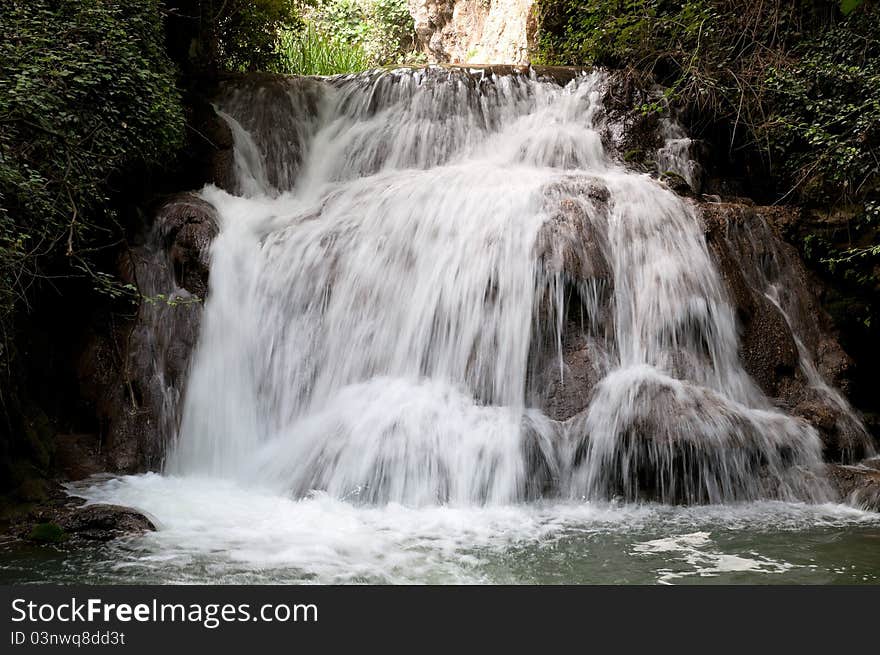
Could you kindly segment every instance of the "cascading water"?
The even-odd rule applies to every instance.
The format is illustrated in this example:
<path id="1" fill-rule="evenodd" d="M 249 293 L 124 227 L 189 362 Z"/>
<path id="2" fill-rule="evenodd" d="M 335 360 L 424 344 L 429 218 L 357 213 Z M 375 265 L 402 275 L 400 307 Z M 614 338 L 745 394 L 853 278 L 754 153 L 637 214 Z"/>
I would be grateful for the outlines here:
<path id="1" fill-rule="evenodd" d="M 143 352 L 177 433 L 163 472 L 86 482 L 72 490 L 90 500 L 131 506 L 147 513 L 159 529 L 55 573 L 42 561 L 28 575 L 80 582 L 666 582 L 694 576 L 724 582 L 877 581 L 876 569 L 850 565 L 876 557 L 877 514 L 820 502 L 825 494 L 818 433 L 793 415 L 802 398 L 768 398 L 767 380 L 745 373 L 747 329 L 742 316 L 760 315 L 773 302 L 800 332 L 802 378 L 825 394 L 830 391 L 806 355 L 819 352 L 783 260 L 767 254 L 768 235 L 727 228 L 719 238 L 707 216 L 648 176 L 626 171 L 617 145 L 623 130 L 602 107 L 608 78 L 599 72 L 560 82 L 530 75 L 432 68 L 319 79 L 248 76 L 228 85 L 217 103 L 235 138 L 233 193 L 210 186 L 161 219 L 148 259 L 158 267 L 151 293 L 204 292 L 204 266 L 211 264 L 206 303 L 162 306 Z M 664 169 L 691 170 L 683 133 L 667 125 Z M 199 276 L 162 256 L 172 231 L 174 248 L 198 254 Z M 181 373 L 180 341 L 200 325 L 188 378 Z M 846 567 L 826 546 L 839 541 L 842 526 L 849 542 Z"/>
<path id="2" fill-rule="evenodd" d="M 772 407 L 739 364 L 736 320 L 692 207 L 646 175 L 629 172 L 618 161 L 602 109 L 604 74 L 581 75 L 565 86 L 524 76 L 428 69 L 373 73 L 330 80 L 290 79 L 269 108 L 252 93 L 234 92 L 219 104 L 235 135 L 239 196 L 208 187 L 202 194 L 220 214 L 221 231 L 212 249 L 211 287 L 188 387 L 179 439 L 166 465 L 170 473 L 226 477 L 300 497 L 318 489 L 338 498 L 409 505 L 509 503 L 536 497 L 657 499 L 672 502 L 716 502 L 767 497 L 822 499 L 820 444 L 814 429 Z M 597 381 L 582 389 L 585 410 L 551 420 L 542 401 L 546 371 L 552 368 L 566 385 L 562 329 L 576 315 L 580 337 L 589 342 Z"/>

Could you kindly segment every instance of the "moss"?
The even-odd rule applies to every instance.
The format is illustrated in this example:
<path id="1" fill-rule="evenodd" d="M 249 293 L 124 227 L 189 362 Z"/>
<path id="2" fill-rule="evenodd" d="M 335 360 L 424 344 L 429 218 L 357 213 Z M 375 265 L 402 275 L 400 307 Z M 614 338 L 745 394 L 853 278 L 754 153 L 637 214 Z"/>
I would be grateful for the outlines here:
<path id="1" fill-rule="evenodd" d="M 31 531 L 28 536 L 29 540 L 41 543 L 49 543 L 56 544 L 61 543 L 68 537 L 63 529 L 57 524 L 53 522 L 47 522 L 36 525 Z"/>
<path id="2" fill-rule="evenodd" d="M 630 163 L 639 163 L 643 161 L 645 157 L 645 153 L 643 149 L 639 148 L 632 148 L 624 153 L 623 158 L 625 162 Z"/>

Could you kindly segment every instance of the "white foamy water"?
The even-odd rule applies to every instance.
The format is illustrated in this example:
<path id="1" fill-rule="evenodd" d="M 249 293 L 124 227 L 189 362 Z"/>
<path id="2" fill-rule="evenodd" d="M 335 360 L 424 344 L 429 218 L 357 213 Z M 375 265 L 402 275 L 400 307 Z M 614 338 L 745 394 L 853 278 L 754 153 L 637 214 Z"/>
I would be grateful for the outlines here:
<path id="1" fill-rule="evenodd" d="M 817 552 L 792 553 L 792 540 L 800 542 L 802 552 L 814 541 L 821 546 L 844 530 L 879 529 L 878 515 L 842 506 L 771 502 L 721 506 L 678 507 L 597 502 L 546 502 L 457 507 L 450 506 L 410 507 L 395 503 L 372 507 L 340 500 L 321 492 L 299 500 L 228 481 L 195 477 L 181 478 L 149 474 L 99 482 L 81 483 L 73 492 L 95 502 L 123 503 L 145 512 L 157 525 L 158 531 L 121 543 L 93 568 L 109 579 L 177 583 L 219 582 L 390 583 L 652 582 L 675 583 L 695 581 L 822 582 L 823 574 L 811 559 Z M 857 574 L 876 574 L 860 566 Z M 699 541 L 691 538 L 695 532 L 705 535 Z M 87 566 L 76 575 L 88 576 Z M 727 544 L 732 537 L 744 540 Z"/>

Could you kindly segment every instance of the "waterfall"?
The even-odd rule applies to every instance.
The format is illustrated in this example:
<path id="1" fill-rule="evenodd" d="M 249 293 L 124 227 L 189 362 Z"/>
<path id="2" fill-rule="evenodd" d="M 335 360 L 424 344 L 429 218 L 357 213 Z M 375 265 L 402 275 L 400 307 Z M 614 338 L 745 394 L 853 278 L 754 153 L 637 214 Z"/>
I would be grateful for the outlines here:
<path id="1" fill-rule="evenodd" d="M 236 195 L 208 186 L 201 195 L 218 210 L 221 232 L 212 246 L 210 288 L 187 389 L 178 440 L 166 463 L 169 473 L 225 477 L 299 498 L 317 489 L 350 501 L 412 505 L 510 503 L 538 497 L 656 499 L 668 502 L 717 502 L 761 498 L 816 500 L 824 498 L 820 441 L 813 427 L 773 406 L 739 363 L 736 317 L 693 206 L 647 175 L 625 169 L 602 101 L 607 80 L 602 72 L 580 75 L 565 85 L 533 75 L 429 68 L 320 79 L 274 80 L 269 87 L 232 89 L 217 102 L 235 137 Z M 573 372 L 564 350 L 573 338 L 581 345 L 589 374 Z M 547 390 L 563 387 L 578 407 L 563 412 Z"/>

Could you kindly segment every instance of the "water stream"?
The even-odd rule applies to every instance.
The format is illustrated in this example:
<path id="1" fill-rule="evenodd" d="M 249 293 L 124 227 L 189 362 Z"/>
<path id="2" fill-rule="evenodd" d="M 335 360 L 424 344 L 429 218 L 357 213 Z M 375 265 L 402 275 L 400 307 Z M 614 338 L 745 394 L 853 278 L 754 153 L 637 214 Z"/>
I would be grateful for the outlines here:
<path id="1" fill-rule="evenodd" d="M 119 545 L 83 568 L 92 579 L 185 581 L 482 582 L 875 581 L 878 561 L 847 569 L 822 549 L 842 531 L 868 553 L 880 534 L 876 515 L 830 504 L 816 430 L 775 407 L 746 373 L 739 360 L 736 317 L 692 206 L 650 177 L 624 168 L 603 103 L 605 74 L 585 74 L 564 85 L 528 76 L 427 69 L 284 82 L 280 96 L 260 88 L 231 89 L 217 104 L 234 134 L 237 194 L 209 186 L 201 193 L 220 213 L 220 233 L 211 250 L 210 290 L 180 416 L 180 430 L 162 473 L 115 479 L 76 488 L 88 500 L 137 506 L 155 518 L 160 531 Z M 589 385 L 571 371 L 562 349 L 574 326 L 590 357 Z M 547 390 L 550 377 L 583 401 L 576 410 L 558 413 Z M 671 129 L 667 157 L 682 157 L 682 133 Z M 803 543 L 802 552 L 785 552 L 792 539 Z"/>

